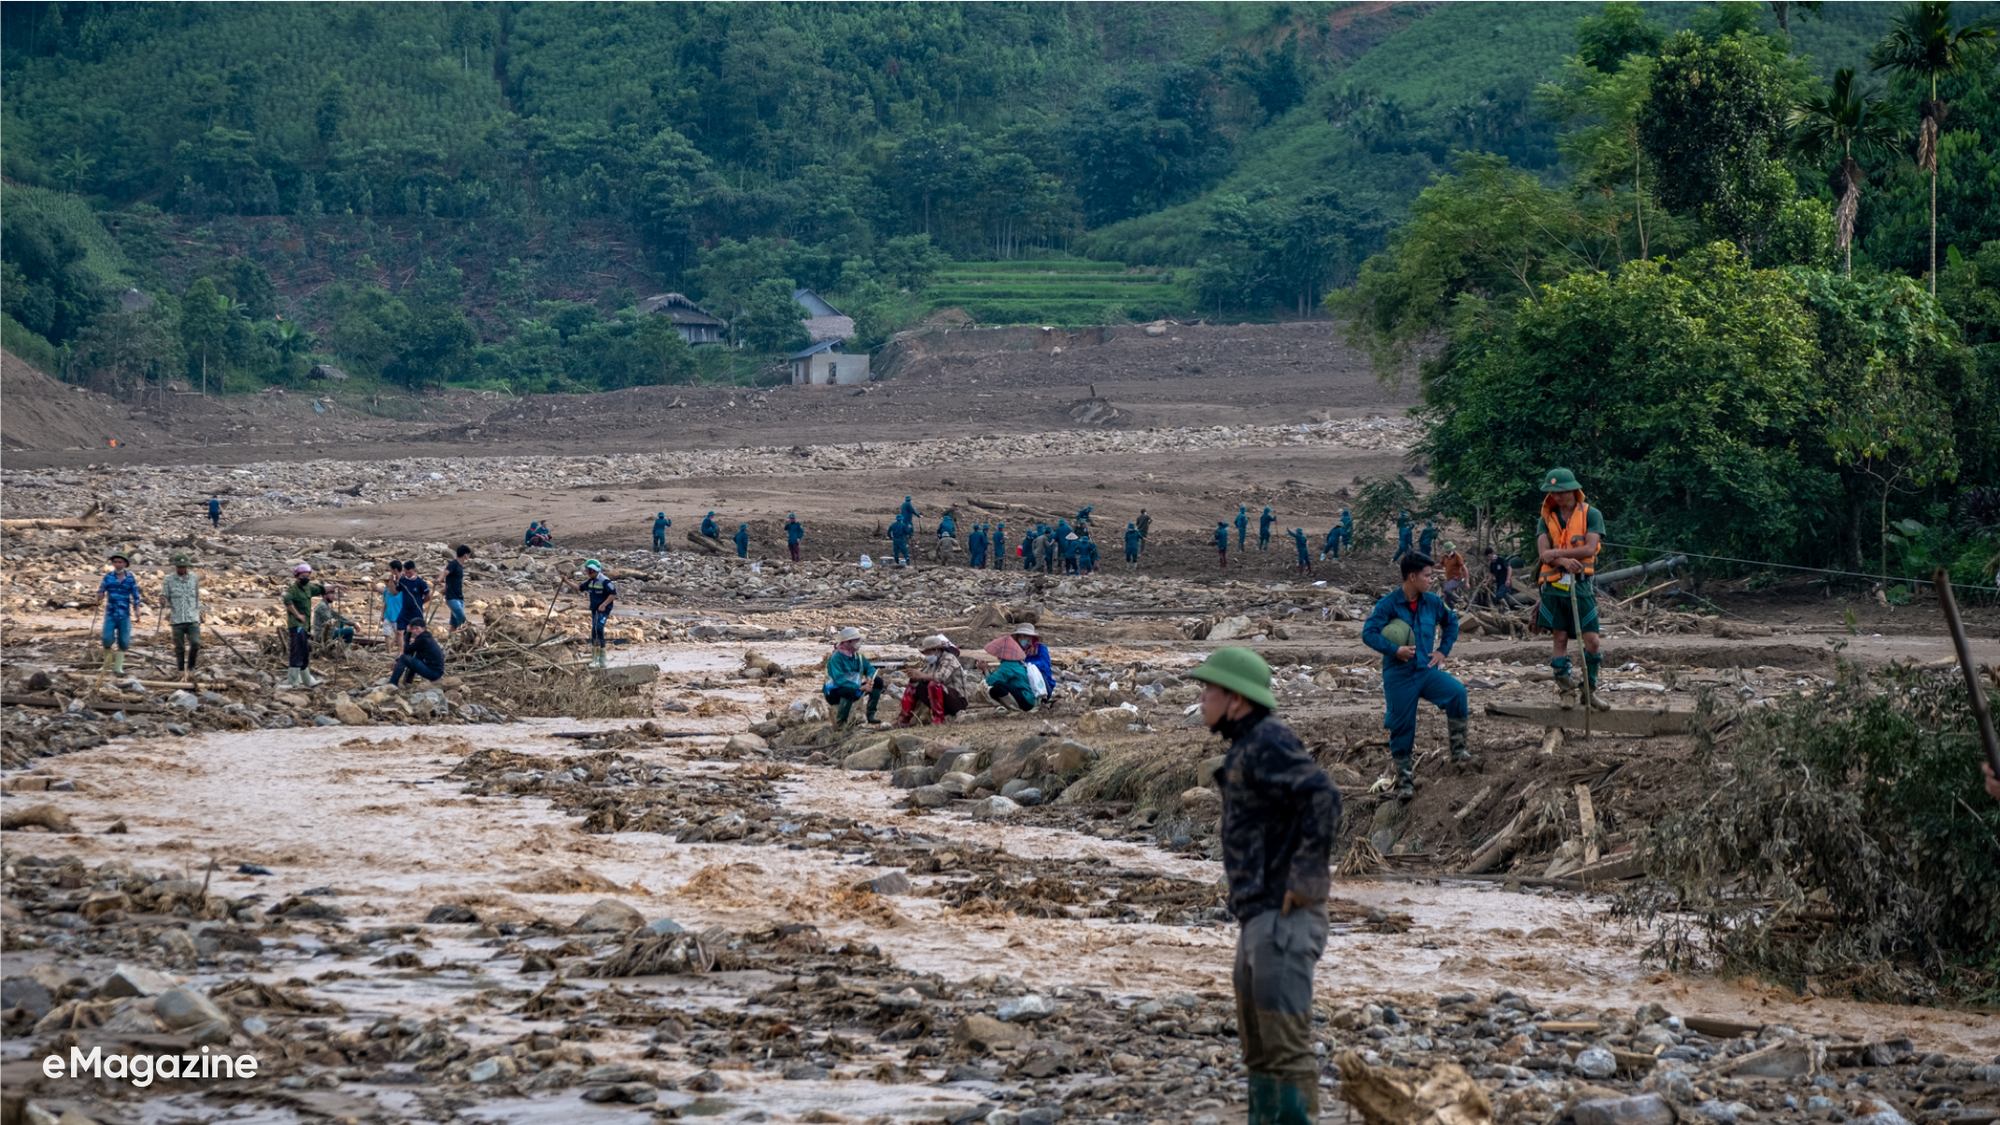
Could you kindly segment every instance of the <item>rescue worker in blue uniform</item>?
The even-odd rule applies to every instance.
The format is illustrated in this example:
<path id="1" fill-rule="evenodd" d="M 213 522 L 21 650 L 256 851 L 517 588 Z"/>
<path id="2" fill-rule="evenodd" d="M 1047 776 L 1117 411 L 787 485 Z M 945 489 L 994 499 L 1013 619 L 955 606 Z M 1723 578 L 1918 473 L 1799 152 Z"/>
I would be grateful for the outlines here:
<path id="1" fill-rule="evenodd" d="M 1438 706 L 1446 716 L 1450 754 L 1454 761 L 1464 762 L 1474 760 L 1468 746 L 1468 704 L 1466 688 L 1439 666 L 1455 645 L 1460 630 L 1455 613 L 1432 590 L 1434 564 L 1428 557 L 1412 552 L 1399 562 L 1403 583 L 1383 596 L 1363 625 L 1363 644 L 1381 654 L 1385 697 L 1385 727 L 1390 733 L 1390 750 L 1397 777 L 1395 794 L 1404 800 L 1414 796 L 1414 750 L 1418 701 L 1427 700 Z M 1397 635 L 1385 638 L 1385 628 Z"/>

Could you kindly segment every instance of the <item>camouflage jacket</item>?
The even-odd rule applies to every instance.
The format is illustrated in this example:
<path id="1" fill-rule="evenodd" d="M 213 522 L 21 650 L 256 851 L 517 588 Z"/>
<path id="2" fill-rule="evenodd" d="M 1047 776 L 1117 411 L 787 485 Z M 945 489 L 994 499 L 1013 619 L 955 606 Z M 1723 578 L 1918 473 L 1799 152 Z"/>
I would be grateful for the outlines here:
<path id="1" fill-rule="evenodd" d="M 1266 714 L 1256 714 L 1219 728 L 1233 742 L 1217 775 L 1223 799 L 1221 831 L 1229 910 L 1242 923 L 1267 910 L 1279 908 L 1288 889 L 1311 901 L 1325 900 L 1330 890 L 1329 854 L 1342 819 L 1339 792 L 1288 725 Z"/>

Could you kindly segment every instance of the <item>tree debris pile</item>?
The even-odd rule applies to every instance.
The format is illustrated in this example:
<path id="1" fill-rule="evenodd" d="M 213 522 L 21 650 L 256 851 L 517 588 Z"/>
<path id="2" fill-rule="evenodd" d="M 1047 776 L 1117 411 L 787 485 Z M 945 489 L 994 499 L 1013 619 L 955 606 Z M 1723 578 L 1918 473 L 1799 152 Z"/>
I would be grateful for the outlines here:
<path id="1" fill-rule="evenodd" d="M 1964 683 L 1956 669 L 1890 667 L 1868 680 L 1849 667 L 1828 693 L 1796 696 L 1740 716 L 1730 737 L 1720 741 L 1698 724 L 1695 761 L 1709 799 L 1664 817 L 1648 836 L 1649 870 L 1664 886 L 1633 891 L 1624 906 L 1657 929 L 1649 954 L 1677 967 L 1712 960 L 1720 969 L 1778 979 L 1803 992 L 1896 1002 L 1991 1001 L 2000 991 L 2000 815 L 1980 788 L 1980 751 Z"/>

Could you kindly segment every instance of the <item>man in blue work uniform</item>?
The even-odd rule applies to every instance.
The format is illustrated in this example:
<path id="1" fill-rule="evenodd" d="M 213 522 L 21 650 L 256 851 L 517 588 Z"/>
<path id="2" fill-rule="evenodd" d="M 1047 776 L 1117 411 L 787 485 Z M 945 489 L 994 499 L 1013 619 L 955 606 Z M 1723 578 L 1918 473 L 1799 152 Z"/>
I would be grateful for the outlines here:
<path id="1" fill-rule="evenodd" d="M 664 553 L 666 549 L 666 531 L 671 525 L 671 521 L 662 512 L 658 512 L 652 527 L 653 543 L 653 548 L 656 553 Z"/>
<path id="2" fill-rule="evenodd" d="M 616 596 L 615 586 L 602 572 L 602 564 L 596 559 L 588 559 L 585 564 L 585 578 L 578 584 L 563 579 L 563 586 L 578 590 L 588 596 L 591 620 L 590 643 L 592 650 L 591 667 L 601 669 L 606 668 L 606 647 L 605 626 L 609 616 L 615 608 Z"/>
<path id="3" fill-rule="evenodd" d="M 1309 541 L 1302 528 L 1295 528 L 1289 533 L 1293 539 L 1297 556 L 1297 569 L 1299 573 L 1309 575 L 1314 573 L 1311 561 Z"/>
<path id="4" fill-rule="evenodd" d="M 749 538 L 747 523 L 741 523 L 733 538 L 738 558 L 747 558 L 747 550 Z"/>
<path id="5" fill-rule="evenodd" d="M 888 528 L 888 534 L 892 544 L 892 559 L 899 564 L 905 566 L 910 565 L 909 540 L 911 532 L 910 525 L 900 517 Z"/>
<path id="6" fill-rule="evenodd" d="M 1385 696 L 1385 727 L 1390 733 L 1390 749 L 1397 776 L 1396 797 L 1409 800 L 1414 794 L 1414 748 L 1418 702 L 1426 699 L 1440 707 L 1446 717 L 1451 758 L 1455 761 L 1472 761 L 1468 745 L 1468 708 L 1466 688 L 1439 666 L 1454 646 L 1459 632 L 1456 615 L 1431 589 L 1434 565 L 1428 557 L 1412 552 L 1400 561 L 1403 584 L 1383 596 L 1363 626 L 1362 643 L 1381 653 Z M 1395 635 L 1384 637 L 1385 628 Z"/>
<path id="7" fill-rule="evenodd" d="M 1094 506 L 1088 505 L 1079 510 L 1076 519 L 1076 530 L 1081 532 L 1091 523 Z"/>
<path id="8" fill-rule="evenodd" d="M 704 518 L 700 527 L 700 533 L 705 537 L 711 539 L 719 539 L 719 525 L 715 518 L 716 513 L 711 509 Z"/>
<path id="9" fill-rule="evenodd" d="M 1079 535 L 1073 551 L 1073 564 L 1076 572 L 1086 575 L 1096 572 L 1099 560 L 1099 550 L 1086 529 Z"/>
<path id="10" fill-rule="evenodd" d="M 795 514 L 790 512 L 785 528 L 786 538 L 790 560 L 795 563 L 801 561 L 801 543 L 804 535 L 803 528 Z"/>
<path id="11" fill-rule="evenodd" d="M 1436 555 L 1433 549 L 1438 530 L 1434 524 L 1427 520 L 1418 538 L 1418 553 L 1435 559 Z"/>
<path id="12" fill-rule="evenodd" d="M 987 535 L 984 524 L 976 524 L 968 536 L 968 567 L 976 569 L 983 569 L 986 563 L 987 545 Z"/>
<path id="13" fill-rule="evenodd" d="M 1052 532 L 1044 536 L 1042 542 L 1042 549 L 1043 571 L 1048 574 L 1054 573 L 1058 554 L 1060 547 L 1057 535 Z"/>
<path id="14" fill-rule="evenodd" d="M 994 559 L 994 570 L 1000 571 L 1005 569 L 1006 546 L 1005 531 L 1006 526 L 1004 522 L 1000 522 L 995 525 L 991 538 L 992 542 L 991 547 Z"/>
<path id="15" fill-rule="evenodd" d="M 1311 1125 L 1319 1120 L 1319 1062 L 1314 1047 L 1312 987 L 1317 962 L 1325 950 L 1329 928 L 1325 905 L 1330 889 L 1330 851 L 1342 823 L 1339 792 L 1291 727 L 1276 718 L 1268 665 L 1250 649 L 1229 647 L 1217 650 L 1189 675 L 1204 684 L 1199 704 L 1204 724 L 1231 742 L 1215 780 L 1222 798 L 1220 833 L 1228 909 L 1241 924 L 1233 969 L 1238 1035 L 1248 1082 L 1247 1120 L 1254 1125 Z"/>
<path id="16" fill-rule="evenodd" d="M 1247 506 L 1239 505 L 1239 511 L 1234 521 L 1237 529 L 1237 545 L 1240 550 L 1247 548 L 1247 530 L 1249 522 L 1247 511 Z"/>
<path id="17" fill-rule="evenodd" d="M 1397 519 L 1398 535 L 1398 546 L 1392 558 L 1391 562 L 1397 562 L 1413 551 L 1412 536 L 1413 526 L 1406 510 L 1399 510 Z"/>
<path id="18" fill-rule="evenodd" d="M 208 503 L 208 513 L 212 526 L 219 529 L 219 519 L 221 512 L 221 502 L 219 497 L 211 497 Z"/>
<path id="19" fill-rule="evenodd" d="M 1073 530 L 1061 544 L 1061 552 L 1063 560 L 1064 574 L 1077 574 L 1079 569 L 1079 557 L 1081 537 Z"/>
<path id="20" fill-rule="evenodd" d="M 1276 519 L 1271 507 L 1265 506 L 1259 520 L 1260 542 L 1260 551 L 1268 551 L 1271 537 L 1271 528 Z"/>
<path id="21" fill-rule="evenodd" d="M 1213 539 L 1218 553 L 1219 567 L 1226 568 L 1227 562 L 1227 552 L 1229 544 L 1229 534 L 1227 524 L 1219 520 Z"/>
<path id="22" fill-rule="evenodd" d="M 955 518 L 952 510 L 947 509 L 943 514 L 937 527 L 937 538 L 945 538 L 956 539 L 956 529 Z"/>
<path id="23" fill-rule="evenodd" d="M 1135 522 L 1129 523 L 1124 535 L 1125 555 L 1128 569 L 1137 569 L 1140 549 L 1141 537 Z"/>
<path id="24" fill-rule="evenodd" d="M 911 528 L 914 533 L 915 522 L 919 515 L 914 506 L 912 496 L 906 495 L 899 512 L 900 519 Z"/>

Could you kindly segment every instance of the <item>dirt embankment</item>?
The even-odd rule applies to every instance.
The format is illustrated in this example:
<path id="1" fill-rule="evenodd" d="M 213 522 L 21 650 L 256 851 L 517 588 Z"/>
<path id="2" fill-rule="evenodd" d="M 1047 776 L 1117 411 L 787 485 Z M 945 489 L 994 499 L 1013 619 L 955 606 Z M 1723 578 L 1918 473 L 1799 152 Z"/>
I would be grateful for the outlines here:
<path id="1" fill-rule="evenodd" d="M 135 428 L 130 407 L 114 398 L 58 382 L 11 352 L 0 352 L 0 400 L 4 400 L 4 411 L 0 411 L 0 446 L 9 451 L 109 451 L 108 441 L 126 436 Z"/>

